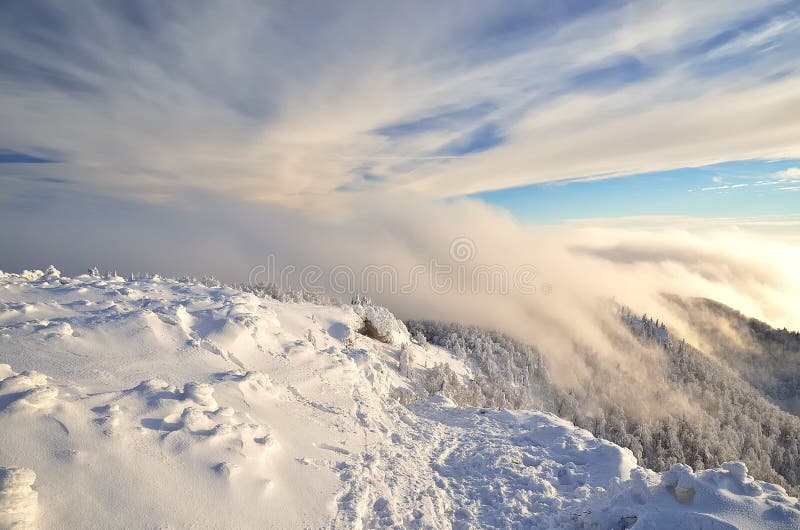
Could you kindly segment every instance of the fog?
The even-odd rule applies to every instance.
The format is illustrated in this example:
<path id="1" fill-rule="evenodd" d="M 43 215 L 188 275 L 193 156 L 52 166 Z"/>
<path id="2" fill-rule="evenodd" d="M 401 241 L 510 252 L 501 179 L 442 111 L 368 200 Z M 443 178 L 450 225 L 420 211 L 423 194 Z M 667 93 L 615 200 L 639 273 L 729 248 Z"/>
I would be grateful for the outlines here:
<path id="1" fill-rule="evenodd" d="M 502 330 L 557 353 L 580 341 L 612 356 L 605 313 L 612 300 L 665 320 L 679 332 L 690 333 L 661 294 L 708 297 L 779 327 L 796 328 L 800 280 L 791 268 L 800 258 L 798 246 L 765 233 L 718 227 L 708 229 L 638 228 L 633 220 L 628 226 L 600 227 L 576 224 L 554 225 L 523 225 L 506 212 L 474 200 L 440 201 L 399 194 L 373 196 L 367 201 L 357 197 L 333 209 L 305 210 L 226 199 L 198 193 L 170 203 L 154 204 L 63 193 L 56 200 L 36 199 L 4 205 L 0 212 L 0 269 L 12 271 L 54 264 L 70 274 L 83 273 L 89 265 L 122 273 L 147 272 L 171 276 L 212 275 L 229 282 L 261 281 L 313 290 L 324 289 L 346 301 L 353 292 L 363 292 L 403 317 L 430 318 L 469 323 Z"/>

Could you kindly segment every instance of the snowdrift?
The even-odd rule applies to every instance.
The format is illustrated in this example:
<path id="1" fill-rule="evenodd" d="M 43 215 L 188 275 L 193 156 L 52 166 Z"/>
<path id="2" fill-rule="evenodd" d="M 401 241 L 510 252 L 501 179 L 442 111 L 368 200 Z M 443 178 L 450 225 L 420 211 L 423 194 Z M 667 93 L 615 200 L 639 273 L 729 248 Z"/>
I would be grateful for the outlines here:
<path id="1" fill-rule="evenodd" d="M 362 303 L 337 307 L 279 302 L 232 289 L 153 278 L 128 281 L 115 276 L 64 277 L 54 268 L 0 276 L 0 528 L 228 528 L 301 527 L 368 528 L 800 528 L 800 504 L 780 487 L 753 480 L 738 462 L 696 473 L 680 465 L 661 475 L 638 467 L 632 453 L 544 412 L 461 408 L 423 383 L 429 371 L 446 364 L 453 376 L 468 381 L 472 371 L 447 350 L 413 343 L 404 326 L 385 309 Z M 368 319 L 382 341 L 359 334 Z"/>

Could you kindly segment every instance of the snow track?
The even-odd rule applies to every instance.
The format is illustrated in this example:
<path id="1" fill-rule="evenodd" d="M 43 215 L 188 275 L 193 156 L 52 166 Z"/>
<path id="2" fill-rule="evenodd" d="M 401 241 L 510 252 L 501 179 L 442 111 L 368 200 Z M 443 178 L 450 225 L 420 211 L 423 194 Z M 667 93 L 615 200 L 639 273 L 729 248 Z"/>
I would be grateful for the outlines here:
<path id="1" fill-rule="evenodd" d="M 350 488 L 340 501 L 340 526 L 371 528 L 395 526 L 410 528 L 546 528 L 577 525 L 585 505 L 599 487 L 605 487 L 613 476 L 627 478 L 636 466 L 634 457 L 627 451 L 600 440 L 550 415 L 537 413 L 515 414 L 509 412 L 457 408 L 445 398 L 433 398 L 411 407 L 411 412 L 400 407 L 390 408 L 388 413 L 396 430 L 388 434 L 391 444 L 377 444 L 374 450 L 365 452 L 360 462 L 343 470 Z"/>

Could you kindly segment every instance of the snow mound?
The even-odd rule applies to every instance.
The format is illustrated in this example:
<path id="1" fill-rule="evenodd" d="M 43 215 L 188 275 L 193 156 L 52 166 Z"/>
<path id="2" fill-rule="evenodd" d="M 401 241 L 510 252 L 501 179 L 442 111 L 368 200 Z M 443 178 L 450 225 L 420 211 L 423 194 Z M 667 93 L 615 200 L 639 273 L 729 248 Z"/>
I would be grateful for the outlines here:
<path id="1" fill-rule="evenodd" d="M 0 528 L 17 529 L 24 529 L 33 528 L 36 515 L 38 493 L 31 488 L 36 479 L 36 475 L 32 469 L 12 467 L 0 467 Z"/>
<path id="2" fill-rule="evenodd" d="M 680 465 L 661 475 L 638 467 L 632 453 L 544 412 L 515 412 L 458 407 L 449 382 L 468 382 L 473 372 L 453 351 L 411 342 L 405 326 L 388 311 L 365 301 L 339 307 L 277 302 L 218 285 L 209 286 L 154 277 L 128 281 L 115 275 L 67 277 L 52 269 L 0 276 L 0 465 L 0 484 L 0 528 L 30 526 L 35 521 L 40 528 L 268 528 L 639 528 L 800 528 L 800 506 L 779 487 L 751 479 L 742 463 L 727 463 L 721 469 L 695 472 Z M 368 334 L 355 333 L 369 322 Z"/>
<path id="3" fill-rule="evenodd" d="M 217 468 L 221 459 L 252 460 L 248 465 L 252 470 L 254 462 L 263 458 L 267 450 L 276 446 L 276 442 L 269 428 L 252 420 L 247 414 L 228 406 L 220 406 L 214 396 L 215 385 L 209 383 L 189 382 L 185 383 L 182 390 L 160 379 L 150 379 L 113 397 L 113 402 L 93 408 L 97 416 L 95 423 L 101 426 L 107 435 L 121 434 L 122 429 L 126 427 L 142 436 L 149 436 L 166 451 L 179 455 L 192 455 L 193 465 L 209 468 Z M 257 385 L 264 382 L 256 376 L 247 373 L 240 379 Z M 238 465 L 225 461 L 228 468 Z"/>
<path id="4" fill-rule="evenodd" d="M 18 412 L 23 411 L 49 411 L 56 403 L 59 392 L 56 387 L 48 385 L 47 377 L 43 374 L 33 371 L 26 371 L 19 374 L 14 373 L 7 364 L 0 365 L 0 375 L 7 374 L 0 382 L 0 411 Z"/>
<path id="5" fill-rule="evenodd" d="M 614 482 L 606 499 L 598 500 L 593 511 L 582 517 L 582 524 L 589 528 L 612 528 L 617 527 L 643 529 L 670 528 L 717 528 L 721 529 L 800 528 L 800 504 L 796 498 L 790 497 L 782 487 L 755 480 L 747 474 L 747 467 L 742 462 L 725 462 L 721 468 L 694 472 L 686 465 L 676 464 L 668 471 L 660 475 L 640 468 L 633 473 L 630 481 Z"/>

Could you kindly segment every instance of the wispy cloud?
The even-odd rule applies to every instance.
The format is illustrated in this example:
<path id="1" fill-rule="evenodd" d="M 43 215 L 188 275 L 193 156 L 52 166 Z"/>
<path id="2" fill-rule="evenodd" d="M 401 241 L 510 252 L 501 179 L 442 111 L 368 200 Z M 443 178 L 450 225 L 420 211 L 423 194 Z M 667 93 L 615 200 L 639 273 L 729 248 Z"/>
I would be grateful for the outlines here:
<path id="1" fill-rule="evenodd" d="M 59 2 L 10 3 L 0 23 L 0 122 L 0 145 L 23 152 L 26 145 L 44 145 L 64 153 L 70 162 L 48 170 L 54 178 L 66 178 L 96 193 L 163 200 L 188 187 L 255 200 L 316 207 L 321 196 L 334 201 L 338 191 L 354 187 L 366 172 L 381 176 L 381 187 L 445 197 L 538 182 L 600 175 L 604 177 L 745 158 L 800 156 L 800 75 L 792 69 L 799 49 L 798 8 L 784 2 L 655 2 L 580 4 L 543 2 L 490 5 L 472 1 L 453 6 L 407 3 L 396 5 L 349 4 L 305 6 L 240 1 L 228 6 L 209 2 L 160 6 L 83 1 L 68 7 Z M 729 63 L 717 72 L 709 69 L 724 56 Z"/>
<path id="2" fill-rule="evenodd" d="M 701 191 L 715 191 L 720 190 L 737 189 L 742 188 L 749 187 L 749 184 L 745 183 L 740 183 L 738 184 L 722 185 L 718 186 L 704 187 L 698 189 Z"/>

